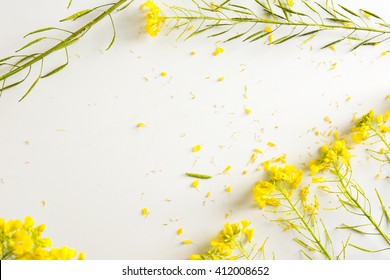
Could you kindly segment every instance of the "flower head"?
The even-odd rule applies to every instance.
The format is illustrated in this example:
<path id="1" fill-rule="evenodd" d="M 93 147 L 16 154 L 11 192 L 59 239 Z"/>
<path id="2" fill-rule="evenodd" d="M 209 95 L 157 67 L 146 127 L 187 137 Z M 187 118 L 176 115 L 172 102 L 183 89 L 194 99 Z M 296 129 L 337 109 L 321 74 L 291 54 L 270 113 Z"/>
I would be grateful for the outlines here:
<path id="1" fill-rule="evenodd" d="M 343 139 L 339 140 L 335 140 L 330 146 L 326 145 L 323 146 L 320 151 L 322 156 L 318 159 L 310 161 L 311 175 L 315 175 L 320 172 L 332 169 L 335 165 L 338 166 L 341 164 L 348 168 L 350 168 L 351 155 L 346 145 L 346 141 Z"/>
<path id="2" fill-rule="evenodd" d="M 47 249 L 52 246 L 52 239 L 42 237 L 42 234 L 46 227 L 44 224 L 40 225 L 34 227 L 35 223 L 34 219 L 29 216 L 24 219 L 24 222 L 17 220 L 6 221 L 0 217 L 0 259 L 32 260 L 68 260 L 73 259 L 76 255 L 76 250 L 67 247 Z M 81 253 L 78 259 L 85 259 L 85 253 Z"/>
<path id="3" fill-rule="evenodd" d="M 147 8 L 150 10 L 149 11 L 146 15 L 146 20 L 147 18 L 146 25 L 146 29 L 147 33 L 154 37 L 155 36 L 160 32 L 163 25 L 166 20 L 166 18 L 159 7 L 154 3 L 154 1 L 149 0 L 141 6 L 143 7 L 141 8 Z"/>

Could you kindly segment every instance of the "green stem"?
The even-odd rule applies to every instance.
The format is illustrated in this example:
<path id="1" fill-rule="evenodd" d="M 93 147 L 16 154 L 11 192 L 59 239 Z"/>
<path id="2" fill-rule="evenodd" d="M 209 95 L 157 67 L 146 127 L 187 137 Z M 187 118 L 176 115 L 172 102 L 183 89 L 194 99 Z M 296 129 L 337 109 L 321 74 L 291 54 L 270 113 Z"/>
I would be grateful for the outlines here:
<path id="1" fill-rule="evenodd" d="M 250 256 L 249 255 L 245 249 L 242 245 L 243 244 L 239 241 L 240 242 L 235 241 L 234 243 L 235 243 L 239 250 L 244 256 L 247 260 L 250 260 Z"/>
<path id="2" fill-rule="evenodd" d="M 317 236 L 313 231 L 311 227 L 304 218 L 300 211 L 298 210 L 292 202 L 290 198 L 288 197 L 284 191 L 279 191 L 287 202 L 288 202 L 290 206 L 298 217 L 301 222 L 303 223 L 304 227 L 309 233 L 312 237 L 319 248 L 321 253 L 329 260 L 331 260 L 333 259 L 327 250 L 323 245 Z"/>
<path id="3" fill-rule="evenodd" d="M 87 31 L 93 26 L 109 15 L 114 11 L 119 8 L 123 5 L 130 1 L 128 0 L 120 0 L 105 11 L 87 24 L 76 31 L 56 45 L 25 63 L 16 68 L 1 76 L 0 77 L 0 81 L 3 81 L 8 78 L 40 61 L 52 53 L 63 49 L 69 46 L 73 43 Z"/>
<path id="4" fill-rule="evenodd" d="M 390 34 L 390 30 L 386 30 L 369 27 L 365 27 L 342 25 L 338 25 L 319 23 L 294 22 L 288 21 L 283 21 L 273 20 L 258 18 L 225 18 L 205 16 L 167 16 L 166 19 L 184 20 L 188 20 L 192 21 L 196 20 L 211 21 L 216 21 L 220 22 L 227 21 L 235 23 L 257 23 L 270 24 L 291 26 L 312 27 L 316 27 L 323 30 L 330 29 L 340 29 L 358 31 L 370 32 L 384 34 Z"/>
<path id="5" fill-rule="evenodd" d="M 381 141 L 383 142 L 387 149 L 387 151 L 390 151 L 390 146 L 386 141 L 382 133 L 378 132 L 377 129 L 370 125 L 370 128 Z M 386 152 L 385 155 L 386 159 L 390 162 L 390 159 Z"/>
<path id="6" fill-rule="evenodd" d="M 357 198 L 356 200 L 349 191 L 348 192 L 347 186 L 342 175 L 340 171 L 340 169 L 334 161 L 333 163 L 333 167 L 336 175 L 339 179 L 340 184 L 338 185 L 342 187 L 341 191 L 345 197 L 349 200 L 347 201 L 352 201 L 356 208 L 358 208 L 361 212 L 370 222 L 387 243 L 389 246 L 390 244 L 390 237 L 381 229 L 379 225 L 372 216 L 373 215 L 369 214 L 359 202 Z"/>

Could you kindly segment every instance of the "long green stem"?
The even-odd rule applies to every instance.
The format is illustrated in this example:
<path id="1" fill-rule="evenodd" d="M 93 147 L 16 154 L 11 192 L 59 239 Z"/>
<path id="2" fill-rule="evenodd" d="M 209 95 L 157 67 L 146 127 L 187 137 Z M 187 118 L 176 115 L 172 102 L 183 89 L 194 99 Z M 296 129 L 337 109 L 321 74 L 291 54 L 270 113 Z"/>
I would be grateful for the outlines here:
<path id="1" fill-rule="evenodd" d="M 32 59 L 24 64 L 20 65 L 7 73 L 1 76 L 0 77 L 0 82 L 3 81 L 9 77 L 14 75 L 21 71 L 28 68 L 34 64 L 42 60 L 46 57 L 55 52 L 66 48 L 72 44 L 87 31 L 93 26 L 112 13 L 114 11 L 118 9 L 130 0 L 120 0 L 111 6 L 111 7 L 104 11 L 98 16 L 87 24 L 82 27 L 63 40 L 62 41 L 46 51 L 36 56 Z M 131 0 L 130 3 L 133 1 Z"/>
<path id="2" fill-rule="evenodd" d="M 378 131 L 375 127 L 371 126 L 370 127 L 370 128 L 374 133 L 381 141 L 386 146 L 387 150 L 385 154 L 386 159 L 390 162 L 390 158 L 387 153 L 390 151 L 390 147 L 389 143 L 387 143 L 386 139 L 385 139 L 383 134 Z"/>
<path id="3" fill-rule="evenodd" d="M 234 23 L 258 23 L 269 24 L 290 26 L 299 27 L 316 27 L 320 29 L 340 29 L 356 31 L 360 31 L 377 33 L 384 34 L 390 34 L 390 30 L 378 29 L 370 27 L 362 27 L 356 26 L 340 25 L 319 23 L 299 22 L 285 21 L 281 21 L 273 19 L 272 20 L 263 18 L 248 18 L 244 17 L 234 18 L 225 17 L 227 18 L 204 16 L 166 16 L 165 19 L 186 20 L 193 21 L 197 20 L 208 21 L 217 21 L 219 22 L 226 21 Z"/>
<path id="4" fill-rule="evenodd" d="M 332 257 L 327 250 L 323 245 L 318 237 L 314 232 L 301 213 L 292 202 L 290 198 L 291 197 L 288 197 L 284 191 L 280 191 L 284 198 L 288 203 L 304 226 L 305 229 L 307 230 L 314 240 L 316 245 L 319 247 L 320 251 L 328 260 L 332 260 L 333 259 Z"/>
<path id="5" fill-rule="evenodd" d="M 390 238 L 380 227 L 371 214 L 366 211 L 364 207 L 363 208 L 357 198 L 354 198 L 352 194 L 348 191 L 347 186 L 347 185 L 344 180 L 344 178 L 342 174 L 340 169 L 334 161 L 333 163 L 333 167 L 336 175 L 339 179 L 339 182 L 342 189 L 341 190 L 342 194 L 349 200 L 347 201 L 352 201 L 356 208 L 359 209 L 362 214 L 367 218 L 377 231 L 390 246 Z"/>

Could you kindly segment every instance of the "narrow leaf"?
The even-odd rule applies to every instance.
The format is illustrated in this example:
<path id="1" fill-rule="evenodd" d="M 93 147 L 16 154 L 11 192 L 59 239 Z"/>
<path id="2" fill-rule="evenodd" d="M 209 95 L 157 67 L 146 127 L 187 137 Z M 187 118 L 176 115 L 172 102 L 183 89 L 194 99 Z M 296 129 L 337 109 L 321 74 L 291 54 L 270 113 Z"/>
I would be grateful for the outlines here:
<path id="1" fill-rule="evenodd" d="M 377 189 L 375 189 L 375 191 L 377 195 L 379 201 L 381 205 L 382 211 L 384 214 L 386 218 L 387 223 L 389 224 L 390 222 L 390 217 L 389 213 L 386 208 L 379 193 Z"/>
<path id="2" fill-rule="evenodd" d="M 115 25 L 113 19 L 111 15 L 109 15 L 110 20 L 112 25 L 113 30 L 113 34 L 112 39 L 109 45 L 106 49 L 106 51 L 110 49 L 114 43 L 116 39 L 116 30 Z"/>
<path id="3" fill-rule="evenodd" d="M 351 21 L 346 19 L 334 18 L 326 18 L 327 20 L 335 22 L 344 23 L 351 23 Z"/>
<path id="4" fill-rule="evenodd" d="M 258 40 L 268 35 L 268 33 L 267 33 L 260 35 L 250 40 L 250 42 L 253 42 Z"/>
<path id="5" fill-rule="evenodd" d="M 260 31 L 256 32 L 252 34 L 243 40 L 244 42 L 253 38 L 259 35 L 260 34 L 265 33 L 265 31 Z"/>
<path id="6" fill-rule="evenodd" d="M 284 11 L 294 14 L 303 16 L 307 16 L 306 14 L 299 12 L 293 10 L 286 7 L 281 6 L 277 5 L 275 5 Z"/>
<path id="7" fill-rule="evenodd" d="M 80 11 L 70 16 L 60 20 L 60 22 L 68 21 L 70 20 L 74 20 L 92 12 L 95 9 L 87 9 Z"/>
<path id="8" fill-rule="evenodd" d="M 353 51 L 366 44 L 372 40 L 372 39 L 376 37 L 377 36 L 370 38 L 365 40 L 358 44 L 354 47 L 350 50 Z"/>
<path id="9" fill-rule="evenodd" d="M 66 63 L 58 67 L 53 70 L 42 76 L 41 75 L 42 80 L 44 78 L 50 77 L 49 76 L 53 75 L 58 72 L 65 68 L 68 64 L 68 62 L 66 62 Z"/>
<path id="10" fill-rule="evenodd" d="M 291 21 L 289 19 L 289 15 L 287 11 L 284 9 L 282 9 L 283 12 L 285 16 L 287 21 Z M 282 4 L 281 0 L 278 0 L 280 6 L 283 7 L 284 7 L 283 2 Z"/>
<path id="11" fill-rule="evenodd" d="M 314 30 L 304 33 L 297 35 L 300 37 L 308 36 L 309 35 L 316 34 L 320 31 L 321 31 L 319 28 L 318 30 Z"/>
<path id="12" fill-rule="evenodd" d="M 341 5 L 339 5 L 343 10 L 349 13 L 354 16 L 359 17 L 360 17 L 358 14 L 345 7 Z"/>
<path id="13" fill-rule="evenodd" d="M 331 12 L 326 8 L 317 2 L 315 2 L 318 6 L 326 12 L 333 17 L 335 15 Z"/>
<path id="14" fill-rule="evenodd" d="M 375 14 L 369 11 L 362 9 L 361 10 L 362 12 L 369 15 L 374 17 L 378 19 L 381 19 L 382 21 L 382 18 Z"/>
<path id="15" fill-rule="evenodd" d="M 229 38 L 223 42 L 228 42 L 236 39 L 241 37 L 246 34 L 247 34 L 247 32 L 243 32 L 243 33 L 237 35 Z"/>
<path id="16" fill-rule="evenodd" d="M 326 46 L 321 47 L 321 49 L 324 49 L 333 45 L 339 44 L 338 43 L 343 41 L 344 40 L 346 39 L 344 38 L 340 38 L 342 39 L 339 39 L 325 45 Z"/>
<path id="17" fill-rule="evenodd" d="M 50 30 L 57 29 L 53 27 L 47 27 L 45 28 L 39 29 L 31 32 L 25 35 L 23 38 L 25 38 L 31 35 L 38 33 L 44 32 Z"/>
<path id="18" fill-rule="evenodd" d="M 20 52 L 20 51 L 29 47 L 32 45 L 33 45 L 47 38 L 48 37 L 42 37 L 38 38 L 30 42 L 24 46 L 17 50 L 16 51 L 16 52 Z"/>
<path id="19" fill-rule="evenodd" d="M 19 99 L 19 102 L 21 102 L 33 89 L 37 84 L 39 81 L 41 77 L 40 74 L 38 77 L 31 86 L 27 92 L 23 95 L 21 99 Z"/>
<path id="20" fill-rule="evenodd" d="M 275 45 L 280 44 L 296 37 L 299 34 L 295 34 L 293 35 L 289 36 L 291 35 L 284 36 L 276 40 L 275 40 L 271 43 L 269 44 L 273 44 Z"/>
<path id="21" fill-rule="evenodd" d="M 230 29 L 226 30 L 225 30 L 221 32 L 213 34 L 208 36 L 209 38 L 214 37 L 216 37 L 224 34 L 228 32 Z"/>
<path id="22" fill-rule="evenodd" d="M 309 9 L 318 14 L 317 10 L 316 10 L 309 4 L 305 1 L 302 1 Z"/>

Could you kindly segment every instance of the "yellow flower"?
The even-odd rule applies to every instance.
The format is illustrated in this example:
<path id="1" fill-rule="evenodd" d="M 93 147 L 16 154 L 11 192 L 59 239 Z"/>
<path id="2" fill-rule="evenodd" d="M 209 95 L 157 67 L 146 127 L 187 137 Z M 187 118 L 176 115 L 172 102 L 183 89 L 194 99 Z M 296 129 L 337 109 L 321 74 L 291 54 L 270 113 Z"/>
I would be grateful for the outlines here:
<path id="1" fill-rule="evenodd" d="M 216 56 L 223 53 L 224 51 L 225 50 L 221 47 L 217 47 L 213 54 L 215 56 Z"/>
<path id="2" fill-rule="evenodd" d="M 201 150 L 202 146 L 201 145 L 197 145 L 193 147 L 192 152 L 199 152 Z"/>
<path id="3" fill-rule="evenodd" d="M 265 32 L 270 33 L 274 30 L 269 26 L 266 26 L 265 28 Z"/>
<path id="4" fill-rule="evenodd" d="M 310 162 L 311 174 L 314 175 L 322 171 L 327 171 L 325 170 L 333 169 L 335 165 L 338 166 L 343 163 L 348 169 L 350 166 L 351 155 L 346 145 L 346 141 L 343 139 L 340 140 L 335 140 L 330 146 L 324 145 L 321 149 L 321 156 L 318 160 L 313 160 Z"/>
<path id="5" fill-rule="evenodd" d="M 308 187 L 303 187 L 301 190 L 301 200 L 302 202 L 306 202 L 307 200 L 308 194 L 309 196 L 310 191 Z"/>
<path id="6" fill-rule="evenodd" d="M 162 27 L 166 20 L 166 18 L 159 7 L 153 2 L 155 1 L 148 0 L 147 2 L 143 4 L 142 8 L 149 8 L 149 12 L 146 15 L 147 20 L 146 23 L 146 32 L 152 36 L 155 36 L 160 32 Z"/>
<path id="7" fill-rule="evenodd" d="M 252 228 L 245 231 L 245 233 L 246 237 L 248 241 L 248 242 L 252 242 L 252 241 L 254 234 L 254 228 Z"/>
<path id="8" fill-rule="evenodd" d="M 260 208 L 264 208 L 266 205 L 275 206 L 279 206 L 280 204 L 280 199 L 274 197 L 275 189 L 275 185 L 269 182 L 265 181 L 259 181 L 255 186 L 253 190 L 254 199 L 258 204 Z"/>
<path id="9" fill-rule="evenodd" d="M 78 260 L 85 260 L 86 258 L 86 254 L 83 252 L 81 252 L 78 257 Z"/>
<path id="10" fill-rule="evenodd" d="M 142 214 L 142 215 L 147 216 L 151 213 L 150 212 L 148 208 L 144 208 L 141 210 Z"/>
<path id="11" fill-rule="evenodd" d="M 0 255 L 0 259 L 32 260 L 73 259 L 76 255 L 76 250 L 65 247 L 58 249 L 60 248 L 54 248 L 49 251 L 45 248 L 52 246 L 52 240 L 49 238 L 43 238 L 42 234 L 46 227 L 44 224 L 34 227 L 35 222 L 32 217 L 29 216 L 24 219 L 24 223 L 19 220 L 11 220 L 7 222 L 4 219 L 0 218 L 0 240 L 1 246 Z M 80 257 L 83 257 L 82 253 Z"/>

